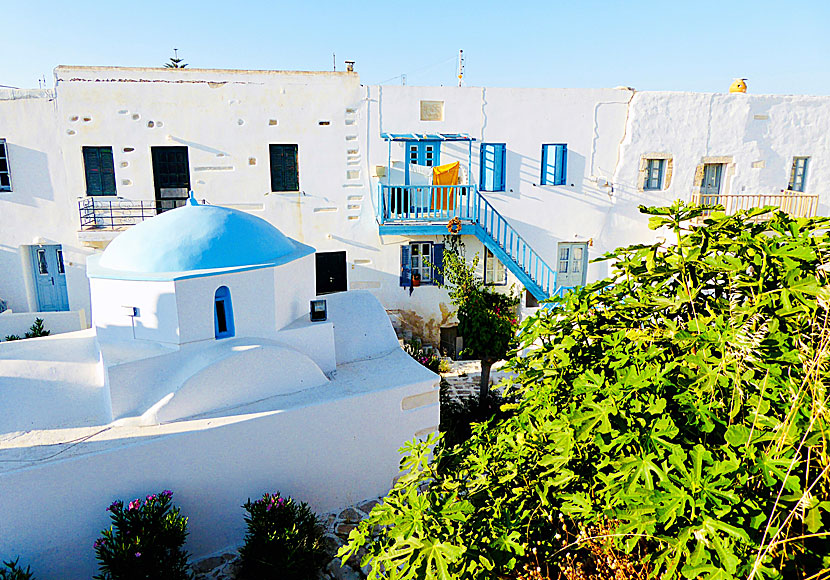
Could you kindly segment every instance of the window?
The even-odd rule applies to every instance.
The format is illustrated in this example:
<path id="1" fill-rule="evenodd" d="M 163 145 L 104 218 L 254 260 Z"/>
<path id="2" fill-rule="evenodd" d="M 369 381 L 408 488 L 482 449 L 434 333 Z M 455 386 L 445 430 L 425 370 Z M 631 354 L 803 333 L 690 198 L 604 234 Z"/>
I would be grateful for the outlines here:
<path id="1" fill-rule="evenodd" d="M 648 159 L 647 162 L 645 176 L 645 180 L 643 186 L 643 190 L 663 190 L 663 185 L 666 160 L 664 159 Z"/>
<path id="2" fill-rule="evenodd" d="M 791 172 L 788 189 L 792 191 L 804 192 L 805 190 L 807 167 L 809 159 L 808 157 L 794 157 Z"/>
<path id="3" fill-rule="evenodd" d="M 322 295 L 347 290 L 347 259 L 345 251 L 336 251 L 334 252 L 316 252 L 315 257 L 316 283 L 316 295 Z"/>
<path id="4" fill-rule="evenodd" d="M 86 193 L 88 196 L 111 195 L 116 195 L 116 186 L 112 147 L 82 147 L 86 181 Z"/>
<path id="5" fill-rule="evenodd" d="M 482 143 L 480 150 L 480 187 L 482 191 L 505 191 L 505 155 L 506 145 L 501 143 Z"/>
<path id="6" fill-rule="evenodd" d="M 507 282 L 505 266 L 496 258 L 490 250 L 485 248 L 484 259 L 484 283 L 488 285 L 506 285 Z"/>
<path id="7" fill-rule="evenodd" d="M 56 252 L 58 265 L 58 270 L 60 274 L 65 274 L 65 269 L 63 257 L 62 249 L 58 249 Z"/>
<path id="8" fill-rule="evenodd" d="M 270 144 L 270 151 L 271 183 L 271 191 L 299 191 L 298 154 L 298 144 Z"/>
<path id="9" fill-rule="evenodd" d="M 567 144 L 544 144 L 542 147 L 542 160 L 541 185 L 565 185 L 567 178 Z"/>
<path id="10" fill-rule="evenodd" d="M 0 191 L 11 191 L 10 173 L 7 148 L 5 139 L 0 139 Z"/>
<path id="11" fill-rule="evenodd" d="M 40 275 L 47 275 L 49 274 L 47 261 L 46 256 L 46 249 L 38 249 L 37 253 L 38 271 Z"/>
<path id="12" fill-rule="evenodd" d="M 229 290 L 226 286 L 220 286 L 215 293 L 215 338 L 218 339 L 233 337 L 235 333 L 231 298 Z"/>
<path id="13" fill-rule="evenodd" d="M 415 242 L 401 246 L 401 265 L 400 286 L 407 287 L 418 285 L 431 285 L 443 283 L 441 272 L 443 265 L 443 256 L 444 244 L 434 244 L 430 242 Z"/>

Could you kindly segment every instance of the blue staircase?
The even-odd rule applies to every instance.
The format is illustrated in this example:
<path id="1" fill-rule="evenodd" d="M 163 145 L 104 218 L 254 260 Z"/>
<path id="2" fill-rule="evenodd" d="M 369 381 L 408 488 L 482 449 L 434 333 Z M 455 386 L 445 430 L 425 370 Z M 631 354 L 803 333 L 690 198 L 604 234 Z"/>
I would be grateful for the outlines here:
<path id="1" fill-rule="evenodd" d="M 378 185 L 377 215 L 381 233 L 409 235 L 446 233 L 448 221 L 458 217 L 462 229 L 456 233 L 475 235 L 516 277 L 538 301 L 562 294 L 571 288 L 557 286 L 556 273 L 526 241 L 474 186 L 396 186 Z"/>

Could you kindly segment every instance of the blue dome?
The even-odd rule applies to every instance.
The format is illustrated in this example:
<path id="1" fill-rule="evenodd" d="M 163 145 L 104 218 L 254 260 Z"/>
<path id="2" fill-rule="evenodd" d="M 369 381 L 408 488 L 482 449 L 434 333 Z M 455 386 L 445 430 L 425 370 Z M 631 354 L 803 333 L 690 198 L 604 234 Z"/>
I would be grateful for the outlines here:
<path id="1" fill-rule="evenodd" d="M 185 206 L 166 212 L 132 227 L 115 238 L 100 256 L 95 268 L 131 273 L 148 274 L 238 268 L 286 262 L 304 246 L 294 242 L 265 220 L 240 211 L 218 206 L 196 204 L 192 197 Z"/>

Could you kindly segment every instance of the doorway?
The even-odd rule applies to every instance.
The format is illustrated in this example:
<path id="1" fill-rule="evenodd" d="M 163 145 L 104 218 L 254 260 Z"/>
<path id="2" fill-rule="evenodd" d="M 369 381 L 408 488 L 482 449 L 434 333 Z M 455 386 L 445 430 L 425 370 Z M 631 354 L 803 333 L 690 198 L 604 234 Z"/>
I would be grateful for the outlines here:
<path id="1" fill-rule="evenodd" d="M 62 247 L 60 244 L 26 246 L 28 251 L 37 312 L 69 311 L 67 287 Z"/>
<path id="2" fill-rule="evenodd" d="M 704 164 L 703 177 L 701 187 L 700 204 L 707 206 L 713 206 L 720 204 L 720 198 L 722 183 L 723 164 Z"/>
<path id="3" fill-rule="evenodd" d="M 586 280 L 586 276 L 588 253 L 588 242 L 561 242 L 558 244 L 559 256 L 556 281 L 558 287 L 571 288 L 585 285 Z"/>
<path id="4" fill-rule="evenodd" d="M 316 295 L 321 295 L 345 291 L 347 290 L 347 264 L 345 251 L 337 251 L 333 252 L 319 252 L 315 254 L 316 274 Z"/>
<path id="5" fill-rule="evenodd" d="M 188 150 L 187 146 L 160 146 L 151 148 L 155 190 L 156 210 L 157 214 L 185 205 L 189 195 L 190 188 Z"/>

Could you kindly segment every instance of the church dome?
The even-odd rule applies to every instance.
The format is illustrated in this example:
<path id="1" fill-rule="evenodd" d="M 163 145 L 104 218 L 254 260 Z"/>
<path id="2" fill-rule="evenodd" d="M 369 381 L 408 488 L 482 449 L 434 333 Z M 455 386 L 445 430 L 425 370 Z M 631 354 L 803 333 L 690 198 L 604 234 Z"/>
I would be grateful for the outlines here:
<path id="1" fill-rule="evenodd" d="M 306 254 L 309 248 L 290 239 L 265 220 L 238 210 L 217 206 L 199 204 L 191 197 L 185 206 L 168 211 L 134 226 L 117 236 L 95 262 L 93 270 L 139 274 L 181 273 L 195 271 L 236 269 L 281 264 Z"/>

